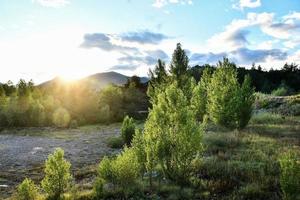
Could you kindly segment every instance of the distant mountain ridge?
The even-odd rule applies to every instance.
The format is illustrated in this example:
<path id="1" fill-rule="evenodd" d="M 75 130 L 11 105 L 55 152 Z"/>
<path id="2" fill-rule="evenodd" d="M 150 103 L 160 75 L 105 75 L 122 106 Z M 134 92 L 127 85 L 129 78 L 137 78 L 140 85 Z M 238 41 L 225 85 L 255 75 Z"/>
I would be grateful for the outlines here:
<path id="1" fill-rule="evenodd" d="M 113 71 L 109 71 L 111 72 L 106 72 L 93 74 L 78 80 L 72 81 L 72 83 L 80 84 L 89 86 L 91 88 L 97 90 L 101 89 L 111 84 L 120 85 L 124 85 L 130 77 Z M 44 82 L 38 85 L 38 87 L 42 88 L 46 88 L 50 86 L 55 85 L 65 84 L 64 80 L 58 77 L 55 77 L 54 79 Z M 142 83 L 146 83 L 149 79 L 148 77 L 140 77 Z"/>

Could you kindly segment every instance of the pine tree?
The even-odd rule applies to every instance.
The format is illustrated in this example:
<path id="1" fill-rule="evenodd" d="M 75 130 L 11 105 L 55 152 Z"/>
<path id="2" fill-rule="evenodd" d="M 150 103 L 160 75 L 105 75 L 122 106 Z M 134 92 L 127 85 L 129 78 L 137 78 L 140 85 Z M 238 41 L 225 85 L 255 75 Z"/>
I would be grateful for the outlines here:
<path id="1" fill-rule="evenodd" d="M 190 103 L 181 89 L 177 88 L 176 82 L 174 83 L 158 94 L 158 99 L 157 103 L 153 105 L 153 108 L 150 112 L 147 120 L 145 124 L 145 147 L 147 162 L 146 167 L 150 175 L 158 163 L 160 165 L 165 176 L 170 179 L 181 185 L 186 184 L 191 174 L 191 163 L 198 154 L 202 152 L 202 136 L 203 132 L 201 127 L 196 120 L 194 111 L 190 105 Z"/>

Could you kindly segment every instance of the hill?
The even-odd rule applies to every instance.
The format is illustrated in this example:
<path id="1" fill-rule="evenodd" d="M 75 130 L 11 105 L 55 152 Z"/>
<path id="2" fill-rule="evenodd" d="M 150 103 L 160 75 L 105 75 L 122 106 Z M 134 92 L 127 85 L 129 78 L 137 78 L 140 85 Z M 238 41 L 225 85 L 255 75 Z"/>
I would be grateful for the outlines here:
<path id="1" fill-rule="evenodd" d="M 83 86 L 87 86 L 93 89 L 98 90 L 107 86 L 111 84 L 120 85 L 121 85 L 125 84 L 130 77 L 116 72 L 110 71 L 112 72 L 109 72 L 97 73 L 86 77 L 72 82 L 74 84 L 79 84 Z M 54 79 L 44 82 L 37 86 L 44 89 L 57 85 L 64 85 L 65 81 L 59 77 L 55 77 Z M 141 82 L 144 83 L 148 81 L 148 77 L 141 77 Z"/>

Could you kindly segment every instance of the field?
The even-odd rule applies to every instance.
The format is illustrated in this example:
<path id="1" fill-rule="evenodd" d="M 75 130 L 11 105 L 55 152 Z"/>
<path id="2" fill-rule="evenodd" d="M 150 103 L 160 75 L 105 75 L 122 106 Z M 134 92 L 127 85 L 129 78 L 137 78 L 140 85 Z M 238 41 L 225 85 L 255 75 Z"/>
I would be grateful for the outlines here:
<path id="1" fill-rule="evenodd" d="M 199 177 L 195 181 L 195 188 L 183 190 L 175 185 L 167 184 L 161 187 L 156 183 L 159 188 L 156 195 L 170 199 L 176 198 L 209 199 L 281 199 L 282 194 L 279 183 L 279 172 L 278 155 L 288 149 L 300 150 L 300 117 L 285 117 L 279 114 L 272 114 L 266 111 L 256 112 L 247 128 L 242 131 L 231 131 L 209 124 L 204 139 L 205 149 L 203 161 L 197 167 Z M 16 130 L 16 129 L 1 131 L 0 138 L 1 169 L 0 176 L 0 197 L 4 198 L 14 191 L 16 185 L 26 177 L 30 177 L 37 182 L 43 178 L 43 164 L 48 155 L 57 147 L 62 147 L 65 151 L 66 157 L 72 164 L 72 172 L 81 191 L 85 191 L 81 195 L 89 196 L 96 173 L 96 166 L 104 155 L 114 155 L 121 150 L 108 147 L 108 139 L 120 135 L 120 123 L 106 126 L 95 125 L 80 127 L 76 129 L 32 128 Z"/>

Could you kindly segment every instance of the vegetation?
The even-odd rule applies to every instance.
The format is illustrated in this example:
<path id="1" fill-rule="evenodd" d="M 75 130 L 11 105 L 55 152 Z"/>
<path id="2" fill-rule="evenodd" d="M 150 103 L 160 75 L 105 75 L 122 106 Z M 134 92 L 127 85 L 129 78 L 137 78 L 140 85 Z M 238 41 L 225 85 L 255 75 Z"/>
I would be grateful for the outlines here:
<path id="1" fill-rule="evenodd" d="M 42 187 L 44 190 L 48 195 L 50 199 L 56 200 L 61 198 L 64 192 L 69 186 L 71 182 L 72 177 L 70 173 L 70 169 L 71 165 L 69 162 L 64 159 L 64 151 L 58 147 L 52 155 L 50 155 L 45 163 L 45 176 L 41 183 Z"/>
<path id="2" fill-rule="evenodd" d="M 18 186 L 17 191 L 16 199 L 19 200 L 38 200 L 39 195 L 38 192 L 36 185 L 33 182 L 33 181 L 27 178 Z"/>
<path id="3" fill-rule="evenodd" d="M 125 144 L 128 146 L 130 146 L 135 132 L 135 124 L 133 118 L 131 118 L 128 116 L 126 116 L 123 121 L 121 131 L 121 135 Z"/>
<path id="4" fill-rule="evenodd" d="M 71 184 L 72 177 L 70 171 L 71 164 L 64 159 L 64 150 L 58 149 L 49 156 L 45 164 L 45 176 L 41 183 L 46 198 L 51 199 L 73 198 L 82 199 L 217 199 L 225 200 L 230 199 L 246 200 L 253 199 L 273 200 L 298 198 L 300 185 L 298 145 L 300 124 L 297 116 L 284 115 L 271 109 L 286 109 L 283 105 L 287 105 L 296 109 L 299 102 L 298 96 L 288 97 L 276 97 L 259 93 L 255 94 L 250 74 L 241 76 L 241 70 L 227 59 L 220 61 L 216 69 L 207 65 L 201 70 L 201 78 L 195 80 L 197 73 L 196 68 L 190 68 L 188 57 L 181 45 L 177 44 L 170 63 L 170 70 L 166 71 L 166 64 L 160 59 L 154 70 L 150 72 L 151 79 L 147 91 L 148 97 L 144 97 L 146 90 L 138 77 L 133 77 L 123 86 L 110 86 L 100 91 L 96 103 L 99 107 L 96 122 L 108 123 L 115 121 L 123 120 L 120 136 L 108 138 L 107 143 L 109 147 L 119 149 L 117 155 L 105 156 L 99 164 L 93 185 L 85 186 L 79 189 L 80 194 L 70 194 L 68 189 Z M 51 111 L 52 117 L 48 116 L 46 111 L 49 107 L 41 103 L 39 107 L 34 109 L 40 111 L 45 109 L 42 119 L 46 122 L 51 118 L 51 123 L 59 127 L 73 127 L 71 120 L 80 121 L 80 111 L 73 115 L 75 107 L 64 106 L 54 103 Z M 34 96 L 35 90 L 32 83 L 20 83 L 13 93 L 17 96 L 15 105 L 25 105 L 28 99 L 38 100 Z M 137 111 L 149 108 L 149 114 L 141 129 L 136 126 L 132 117 Z M 30 194 L 36 188 L 31 181 L 25 180 L 19 193 Z M 283 70 L 287 77 L 291 77 L 290 72 L 298 73 L 298 66 L 287 66 Z M 6 89 L 0 90 L 4 102 L 10 102 L 12 97 L 6 97 Z M 262 70 L 253 68 L 257 74 L 265 74 Z M 288 150 L 282 154 L 283 146 Z M 24 96 L 29 98 L 24 102 Z M 9 108 L 5 106 L 0 111 Z M 288 82 L 289 87 L 294 83 Z M 28 122 L 17 121 L 21 124 Z"/>
<path id="5" fill-rule="evenodd" d="M 291 200 L 300 199 L 300 156 L 294 151 L 289 151 L 287 152 L 282 154 L 279 160 L 280 164 L 281 171 L 280 182 L 284 197 L 285 200 Z"/>

